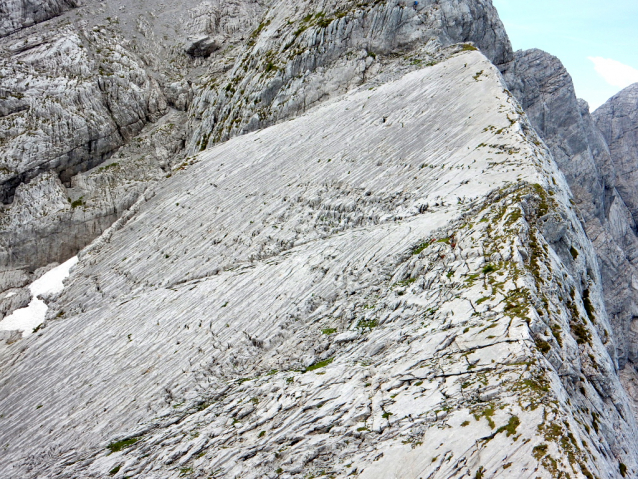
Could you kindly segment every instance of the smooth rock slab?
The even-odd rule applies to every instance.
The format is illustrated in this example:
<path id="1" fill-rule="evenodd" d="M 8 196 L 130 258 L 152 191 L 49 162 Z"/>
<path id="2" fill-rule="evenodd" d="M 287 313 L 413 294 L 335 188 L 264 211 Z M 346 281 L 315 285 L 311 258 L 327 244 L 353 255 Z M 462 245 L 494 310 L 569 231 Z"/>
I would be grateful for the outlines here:
<path id="1" fill-rule="evenodd" d="M 618 460 L 635 472 L 635 424 L 606 348 L 612 348 L 594 253 L 570 204 L 565 181 L 491 63 L 478 52 L 467 52 L 378 88 L 356 92 L 321 106 L 301 118 L 227 142 L 190 160 L 154 195 L 150 194 L 82 254 L 65 290 L 52 306 L 46 329 L 1 351 L 0 443 L 5 444 L 0 474 L 23 477 L 107 477 L 178 477 L 185 474 L 230 478 L 299 477 L 324 473 L 343 478 L 355 471 L 368 477 L 385 477 L 392 466 L 408 479 L 474 477 L 478 474 L 552 477 L 550 455 L 560 470 L 580 479 L 587 471 L 604 478 L 619 478 Z M 563 239 L 581 251 L 578 262 L 566 262 L 548 243 L 536 223 L 549 212 L 569 222 Z M 585 287 L 597 316 L 596 325 L 587 322 L 583 297 Z M 592 411 L 613 428 L 594 434 Z M 337 334 L 357 332 L 350 342 L 336 342 Z M 571 320 L 577 322 L 580 336 L 570 332 Z M 529 249 L 527 263 L 515 250 Z"/>

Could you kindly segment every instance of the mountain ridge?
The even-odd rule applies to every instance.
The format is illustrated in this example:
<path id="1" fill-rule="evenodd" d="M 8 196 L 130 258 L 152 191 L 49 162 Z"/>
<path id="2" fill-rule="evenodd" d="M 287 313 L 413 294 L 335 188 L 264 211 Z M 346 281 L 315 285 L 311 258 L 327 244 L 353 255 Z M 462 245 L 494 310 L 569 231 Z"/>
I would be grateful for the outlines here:
<path id="1" fill-rule="evenodd" d="M 18 175 L 3 169 L 6 206 L 0 224 L 3 264 L 1 306 L 6 315 L 30 300 L 25 286 L 46 270 L 39 267 L 82 251 L 63 293 L 48 298 L 47 321 L 28 339 L 11 332 L 0 347 L 0 411 L 3 473 L 11 477 L 318 477 L 571 477 L 620 479 L 638 471 L 637 447 L 634 310 L 635 230 L 624 173 L 632 158 L 635 104 L 630 88 L 593 113 L 576 97 L 571 79 L 558 59 L 540 50 L 513 52 L 491 1 L 393 2 L 362 2 L 354 7 L 339 1 L 287 3 L 236 0 L 231 2 L 147 3 L 155 15 L 145 16 L 144 6 L 87 1 L 38 24 L 14 10 L 26 27 L 0 38 L 4 67 L 25 76 L 3 79 L 2 120 L 13 122 L 1 146 L 7 163 L 7 143 L 19 144 L 21 122 L 28 122 L 62 152 L 69 141 L 98 142 L 66 164 L 52 157 Z M 51 137 L 51 88 L 66 83 L 96 106 L 91 121 L 109 135 Z M 63 51 L 84 59 L 76 79 L 71 66 L 54 59 Z M 27 156 L 15 156 L 26 165 L 44 159 Z M 44 96 L 46 108 L 35 104 L 34 91 Z M 75 118 L 71 109 L 59 118 Z"/>

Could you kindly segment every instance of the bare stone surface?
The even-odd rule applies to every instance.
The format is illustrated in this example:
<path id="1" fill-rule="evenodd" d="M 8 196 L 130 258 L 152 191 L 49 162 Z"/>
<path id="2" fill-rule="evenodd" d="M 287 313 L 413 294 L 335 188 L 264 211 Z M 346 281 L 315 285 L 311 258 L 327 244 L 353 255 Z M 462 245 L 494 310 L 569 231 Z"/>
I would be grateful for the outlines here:
<path id="1" fill-rule="evenodd" d="M 69 9 L 77 6 L 77 0 L 4 0 L 0 6 L 0 37 L 6 36 L 11 33 L 44 21 L 59 15 Z"/>
<path id="2" fill-rule="evenodd" d="M 143 199 L 83 253 L 62 294 L 52 302 L 47 326 L 39 333 L 1 349 L 0 442 L 5 445 L 0 475 L 26 477 L 140 477 L 299 478 L 311 475 L 416 478 L 513 477 L 594 477 L 618 479 L 637 470 L 636 424 L 614 365 L 615 340 L 606 314 L 595 253 L 572 206 L 566 181 L 490 62 L 478 52 L 466 52 L 372 90 L 364 89 L 330 102 L 297 119 L 228 141 L 199 155 Z"/>
<path id="3" fill-rule="evenodd" d="M 199 0 L 97 1 L 9 0 L 0 6 L 0 285 L 0 315 L 8 315 L 31 300 L 28 284 L 84 248 L 64 293 L 47 296 L 48 321 L 31 337 L 12 330 L 0 332 L 0 477 L 286 478 L 361 476 L 366 478 L 557 477 L 618 479 L 638 475 L 638 399 L 638 307 L 636 163 L 638 150 L 636 86 L 627 89 L 591 115 L 587 103 L 576 99 L 571 79 L 559 60 L 539 50 L 514 53 L 490 0 L 363 1 Z"/>
<path id="4" fill-rule="evenodd" d="M 636 227 L 631 210 L 631 196 L 626 195 L 632 180 L 628 174 L 627 163 L 618 162 L 615 158 L 619 153 L 610 154 L 607 142 L 610 138 L 608 127 L 606 135 L 597 128 L 585 102 L 576 98 L 571 78 L 558 59 L 540 50 L 516 52 L 516 60 L 506 68 L 505 78 L 514 95 L 520 100 L 532 123 L 551 150 L 554 157 L 569 183 L 587 232 L 596 250 L 601 271 L 606 305 L 617 339 L 619 368 L 633 368 L 638 360 L 638 336 L 631 329 L 633 319 L 638 313 L 638 289 L 634 286 L 638 277 L 638 240 Z"/>
<path id="5" fill-rule="evenodd" d="M 179 121 L 183 146 L 176 152 L 172 142 L 161 147 L 171 151 L 171 165 L 223 139 L 260 128 L 300 114 L 312 106 L 376 78 L 378 84 L 446 56 L 442 48 L 461 42 L 475 42 L 495 63 L 507 61 L 511 55 L 510 44 L 491 2 L 459 1 L 421 2 L 416 10 L 396 1 L 351 3 L 333 0 L 317 4 L 251 0 L 166 2 L 158 0 L 128 3 L 88 0 L 70 10 L 56 7 L 44 24 L 23 20 L 20 28 L 0 41 L 0 197 L 6 205 L 1 222 L 15 229 L 0 229 L 0 269 L 26 268 L 30 270 L 54 261 L 61 261 L 85 246 L 121 215 L 147 187 L 159 180 L 154 161 L 146 169 L 110 171 L 111 184 L 118 184 L 116 195 L 102 188 L 81 193 L 95 199 L 84 215 L 59 207 L 45 218 L 41 217 L 15 227 L 23 216 L 20 207 L 12 207 L 17 188 L 55 206 L 64 194 L 76 201 L 81 196 L 46 186 L 36 178 L 52 172 L 59 176 L 64 188 L 76 189 L 76 175 L 112 163 L 111 157 L 133 148 L 143 138 L 145 127 L 174 109 L 189 113 Z M 17 17 L 28 15 L 16 5 L 6 7 Z M 46 1 L 40 0 L 41 12 L 47 11 Z M 49 246 L 39 248 L 50 237 Z M 136 186 L 126 187 L 131 179 Z"/>
<path id="6" fill-rule="evenodd" d="M 617 174 L 616 187 L 623 200 L 630 210 L 635 223 L 638 218 L 638 196 L 635 191 L 638 183 L 638 176 L 636 172 L 638 163 L 638 84 L 634 84 L 613 97 L 593 113 L 596 125 L 601 132 L 609 146 L 614 167 Z"/>

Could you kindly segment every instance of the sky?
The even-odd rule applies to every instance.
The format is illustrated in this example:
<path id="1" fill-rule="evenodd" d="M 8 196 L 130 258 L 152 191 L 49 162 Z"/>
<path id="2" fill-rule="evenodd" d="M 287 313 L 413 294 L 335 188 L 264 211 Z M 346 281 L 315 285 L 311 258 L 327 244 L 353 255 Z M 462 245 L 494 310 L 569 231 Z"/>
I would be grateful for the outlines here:
<path id="1" fill-rule="evenodd" d="M 573 78 L 577 96 L 589 102 L 592 112 L 609 98 L 627 86 L 638 81 L 638 0 L 493 0 L 510 38 L 514 49 L 540 48 L 560 58 Z"/>

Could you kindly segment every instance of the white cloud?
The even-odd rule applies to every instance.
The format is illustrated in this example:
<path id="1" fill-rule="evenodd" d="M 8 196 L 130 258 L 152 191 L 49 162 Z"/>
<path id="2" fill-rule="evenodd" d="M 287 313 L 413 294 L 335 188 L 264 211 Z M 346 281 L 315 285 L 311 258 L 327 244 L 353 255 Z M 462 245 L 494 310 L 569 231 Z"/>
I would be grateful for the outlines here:
<path id="1" fill-rule="evenodd" d="M 606 82 L 613 86 L 620 88 L 624 88 L 634 83 L 638 82 L 638 70 L 630 66 L 612 59 L 608 59 L 600 57 L 588 57 L 594 64 L 595 69 L 599 75 L 601 75 Z"/>

